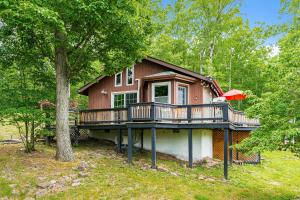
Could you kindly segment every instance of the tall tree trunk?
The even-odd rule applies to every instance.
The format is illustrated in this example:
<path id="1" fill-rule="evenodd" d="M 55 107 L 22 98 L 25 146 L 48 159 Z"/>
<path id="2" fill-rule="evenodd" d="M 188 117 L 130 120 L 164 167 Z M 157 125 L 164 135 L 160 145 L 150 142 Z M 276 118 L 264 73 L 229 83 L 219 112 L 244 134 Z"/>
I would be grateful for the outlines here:
<path id="1" fill-rule="evenodd" d="M 56 40 L 57 38 L 58 44 L 55 50 L 55 54 L 56 76 L 56 132 L 57 144 L 56 159 L 63 161 L 73 161 L 74 157 L 72 150 L 70 137 L 68 120 L 69 116 L 69 108 L 70 86 L 70 82 L 68 74 L 68 64 L 66 51 L 65 47 L 65 43 L 66 37 L 62 32 L 57 31 L 55 34 Z"/>
<path id="2" fill-rule="evenodd" d="M 35 149 L 35 125 L 34 120 L 32 120 L 31 125 L 31 134 L 30 138 L 31 142 L 31 150 L 34 151 Z"/>

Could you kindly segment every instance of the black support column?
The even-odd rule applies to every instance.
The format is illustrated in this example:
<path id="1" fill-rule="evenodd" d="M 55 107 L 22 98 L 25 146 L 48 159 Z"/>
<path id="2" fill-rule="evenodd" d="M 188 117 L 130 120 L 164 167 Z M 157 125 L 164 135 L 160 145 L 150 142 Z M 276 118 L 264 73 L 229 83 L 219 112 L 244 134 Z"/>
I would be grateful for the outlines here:
<path id="1" fill-rule="evenodd" d="M 141 150 L 143 150 L 144 146 L 144 129 L 142 129 L 141 132 Z"/>
<path id="2" fill-rule="evenodd" d="M 132 149 L 133 145 L 132 136 L 132 128 L 128 128 L 128 163 L 131 164 L 132 162 Z"/>
<path id="3" fill-rule="evenodd" d="M 122 129 L 120 129 L 118 130 L 117 143 L 117 149 L 118 153 L 120 153 L 122 149 Z"/>
<path id="4" fill-rule="evenodd" d="M 192 129 L 190 129 L 192 128 L 188 129 L 188 153 L 189 157 L 188 155 L 189 161 L 189 167 L 192 168 L 193 166 L 193 148 L 192 133 Z"/>
<path id="5" fill-rule="evenodd" d="M 229 161 L 232 166 L 233 158 L 233 151 L 232 146 L 233 136 L 233 132 L 230 128 L 229 131 L 229 147 L 230 145 L 229 154 Z"/>
<path id="6" fill-rule="evenodd" d="M 156 168 L 156 128 L 152 127 L 151 130 L 151 143 L 152 159 L 152 163 L 151 168 Z"/>
<path id="7" fill-rule="evenodd" d="M 228 177 L 228 130 L 230 129 L 226 128 L 224 130 L 224 177 L 227 181 Z"/>

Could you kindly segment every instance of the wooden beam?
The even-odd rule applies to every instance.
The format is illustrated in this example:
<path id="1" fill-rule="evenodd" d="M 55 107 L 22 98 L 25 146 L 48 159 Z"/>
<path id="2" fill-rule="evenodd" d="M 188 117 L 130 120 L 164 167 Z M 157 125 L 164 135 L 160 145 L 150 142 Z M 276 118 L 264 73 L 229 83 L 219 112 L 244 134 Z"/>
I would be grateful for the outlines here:
<path id="1" fill-rule="evenodd" d="M 188 146 L 189 162 L 189 167 L 192 168 L 193 166 L 193 148 L 192 133 L 192 129 L 188 129 Z"/>
<path id="2" fill-rule="evenodd" d="M 128 163 L 131 164 L 132 162 L 132 149 L 133 145 L 132 136 L 132 128 L 128 128 Z"/>
<path id="3" fill-rule="evenodd" d="M 232 144 L 233 136 L 233 132 L 230 128 L 229 131 L 229 147 L 230 145 L 229 150 L 229 157 L 230 165 L 232 165 L 233 159 L 233 153 Z"/>
<path id="4" fill-rule="evenodd" d="M 152 163 L 151 168 L 157 168 L 156 163 L 156 128 L 152 127 L 154 128 L 151 128 L 151 143 L 152 159 Z"/>
<path id="5" fill-rule="evenodd" d="M 228 177 L 228 130 L 230 129 L 226 128 L 224 130 L 224 177 L 227 181 Z"/>

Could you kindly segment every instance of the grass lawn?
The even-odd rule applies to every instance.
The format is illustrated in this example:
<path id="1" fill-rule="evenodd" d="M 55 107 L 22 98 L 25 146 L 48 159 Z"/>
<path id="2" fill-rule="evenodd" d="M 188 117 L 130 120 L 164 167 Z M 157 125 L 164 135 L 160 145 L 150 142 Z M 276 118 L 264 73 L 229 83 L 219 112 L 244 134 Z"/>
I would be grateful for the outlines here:
<path id="1" fill-rule="evenodd" d="M 9 139 L 18 139 L 19 137 L 18 131 L 16 127 L 11 125 L 5 125 L 5 126 L 0 124 L 0 140 Z"/>
<path id="2" fill-rule="evenodd" d="M 71 163 L 58 162 L 54 160 L 55 148 L 38 145 L 38 150 L 32 154 L 23 153 L 21 145 L 0 145 L 0 197 L 6 197 L 14 199 L 23 199 L 27 197 L 35 197 L 39 199 L 200 199 L 300 199 L 300 159 L 287 152 L 275 152 L 262 154 L 264 159 L 260 165 L 251 165 L 233 166 L 229 168 L 230 181 L 224 181 L 222 177 L 222 167 L 206 168 L 198 166 L 192 169 L 186 168 L 184 164 L 177 161 L 167 159 L 163 155 L 158 155 L 158 164 L 163 171 L 149 169 L 150 159 L 150 153 L 137 153 L 134 157 L 134 165 L 129 167 L 126 161 L 126 156 L 122 154 L 116 154 L 113 146 L 106 143 L 88 142 L 74 148 L 77 160 Z M 40 182 L 50 181 L 59 183 L 63 178 L 68 179 L 79 179 L 81 185 L 72 185 L 72 181 L 63 181 L 63 186 L 44 189 L 38 187 Z M 88 176 L 82 176 L 77 168 L 83 160 L 89 165 L 85 172 Z"/>

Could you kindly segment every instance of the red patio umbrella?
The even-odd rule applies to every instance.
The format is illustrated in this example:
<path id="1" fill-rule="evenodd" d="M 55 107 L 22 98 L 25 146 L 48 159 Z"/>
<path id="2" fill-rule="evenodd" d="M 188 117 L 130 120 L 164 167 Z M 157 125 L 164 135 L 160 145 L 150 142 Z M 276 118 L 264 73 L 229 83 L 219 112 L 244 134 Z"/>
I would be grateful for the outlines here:
<path id="1" fill-rule="evenodd" d="M 225 97 L 227 101 L 228 100 L 242 100 L 246 99 L 246 94 L 243 92 L 239 90 L 233 89 L 223 94 L 222 97 Z"/>

